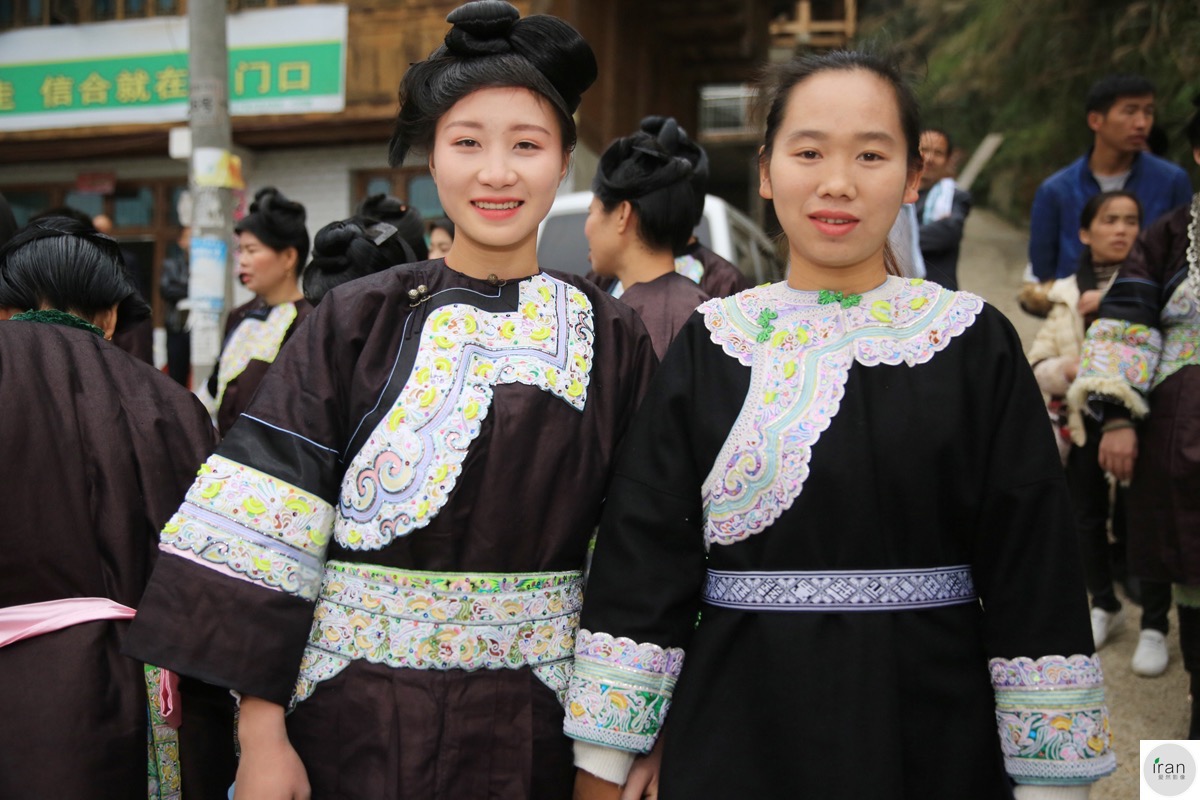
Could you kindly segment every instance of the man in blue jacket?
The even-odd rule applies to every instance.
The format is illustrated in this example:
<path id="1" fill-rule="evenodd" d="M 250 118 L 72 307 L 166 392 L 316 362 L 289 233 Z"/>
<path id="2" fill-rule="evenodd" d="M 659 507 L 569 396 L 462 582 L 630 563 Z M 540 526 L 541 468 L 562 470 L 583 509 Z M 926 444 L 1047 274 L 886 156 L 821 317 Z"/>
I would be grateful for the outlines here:
<path id="1" fill-rule="evenodd" d="M 1177 165 L 1146 152 L 1147 139 L 1154 121 L 1155 87 L 1149 80 L 1137 75 L 1108 75 L 1094 84 L 1088 94 L 1086 105 L 1087 123 L 1094 135 L 1092 148 L 1087 153 L 1043 182 L 1036 193 L 1031 213 L 1029 256 L 1034 276 L 1042 282 L 1075 274 L 1082 248 L 1078 233 L 1080 214 L 1088 199 L 1102 191 L 1125 189 L 1134 193 L 1142 204 L 1147 225 L 1168 211 L 1191 201 L 1191 186 L 1187 174 Z"/>

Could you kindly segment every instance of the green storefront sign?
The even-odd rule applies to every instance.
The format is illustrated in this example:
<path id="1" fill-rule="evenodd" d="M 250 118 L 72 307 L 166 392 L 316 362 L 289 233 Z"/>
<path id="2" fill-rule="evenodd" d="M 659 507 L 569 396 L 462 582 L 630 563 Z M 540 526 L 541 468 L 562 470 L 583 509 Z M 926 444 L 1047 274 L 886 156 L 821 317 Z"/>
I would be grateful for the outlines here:
<path id="1" fill-rule="evenodd" d="M 186 51 L 100 58 L 0 65 L 0 129 L 6 115 L 109 110 L 139 107 L 188 106 L 188 57 Z M 341 40 L 231 49 L 229 56 L 229 98 L 235 114 L 240 103 L 268 114 L 274 101 L 302 100 L 306 97 L 324 97 L 341 95 L 343 48 Z"/>

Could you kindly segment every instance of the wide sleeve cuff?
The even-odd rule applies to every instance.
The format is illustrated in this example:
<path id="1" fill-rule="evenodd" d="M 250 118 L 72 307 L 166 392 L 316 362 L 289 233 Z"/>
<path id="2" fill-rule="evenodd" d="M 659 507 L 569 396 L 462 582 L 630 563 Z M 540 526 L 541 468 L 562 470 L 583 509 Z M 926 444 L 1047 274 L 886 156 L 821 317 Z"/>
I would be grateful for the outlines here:
<path id="1" fill-rule="evenodd" d="M 1095 656 L 1074 655 L 1069 657 L 1046 656 L 1037 660 L 1021 657 L 1013 660 L 995 658 L 990 661 L 991 676 L 996 699 L 996 714 L 1006 770 L 1017 784 L 1036 784 L 1050 786 L 1076 786 L 1089 784 L 1115 770 L 1115 756 L 1112 750 L 1110 724 L 1104 698 L 1103 678 L 1099 659 Z"/>
<path id="2" fill-rule="evenodd" d="M 611 783 L 622 785 L 626 782 L 635 757 L 634 753 L 577 740 L 574 744 L 574 762 L 576 767 Z"/>
<path id="3" fill-rule="evenodd" d="M 333 525 L 334 507 L 321 498 L 279 478 L 220 455 L 212 455 L 201 468 L 181 507 L 164 528 L 160 537 L 160 549 L 234 579 L 250 582 L 313 602 L 320 589 L 323 564 Z"/>
<path id="4" fill-rule="evenodd" d="M 1020 784 L 1014 787 L 1014 800 L 1088 800 L 1090 792 L 1090 785 L 1065 786 L 1055 786 Z"/>
<path id="5" fill-rule="evenodd" d="M 645 753 L 651 750 L 661 730 L 684 659 L 682 648 L 667 648 L 581 629 L 577 638 L 574 673 L 568 688 L 564 729 L 567 735 L 578 740 L 634 753 Z"/>
<path id="6" fill-rule="evenodd" d="M 1149 409 L 1145 396 L 1151 389 L 1162 351 L 1162 335 L 1155 328 L 1122 320 L 1105 318 L 1096 321 L 1089 329 L 1084 346 L 1079 374 L 1066 397 L 1071 408 L 1084 409 L 1090 401 L 1106 398 L 1124 405 L 1136 419 L 1145 416 Z"/>

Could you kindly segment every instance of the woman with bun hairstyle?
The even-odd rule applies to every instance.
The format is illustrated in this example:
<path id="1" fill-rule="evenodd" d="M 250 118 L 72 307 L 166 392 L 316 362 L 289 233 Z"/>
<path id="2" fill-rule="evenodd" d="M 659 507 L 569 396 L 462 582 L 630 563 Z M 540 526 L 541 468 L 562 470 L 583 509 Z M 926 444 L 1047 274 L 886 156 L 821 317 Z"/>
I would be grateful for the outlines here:
<path id="1" fill-rule="evenodd" d="M 208 389 L 215 402 L 217 427 L 224 437 L 249 404 L 264 376 L 283 345 L 311 310 L 300 289 L 299 278 L 309 253 L 309 240 L 305 222 L 306 212 L 302 205 L 288 199 L 274 187 L 258 190 L 248 213 L 235 227 L 238 243 L 237 275 L 240 282 L 257 297 L 232 311 L 226 322 L 224 342 L 216 370 L 209 378 Z"/>
<path id="2" fill-rule="evenodd" d="M 698 305 L 708 299 L 696 282 L 676 272 L 674 254 L 686 246 L 703 206 L 703 195 L 696 192 L 694 164 L 682 151 L 691 144 L 674 119 L 666 118 L 653 135 L 643 130 L 613 142 L 600 158 L 585 227 L 592 269 L 598 275 L 615 279 L 622 288 L 621 300 L 636 311 L 649 332 L 659 359 Z"/>
<path id="3" fill-rule="evenodd" d="M 411 263 L 417 260 L 410 245 L 401 236 L 395 225 L 366 217 L 356 216 L 342 221 L 332 222 L 317 232 L 314 243 L 313 259 L 305 269 L 303 277 L 304 296 L 314 306 L 318 305 L 327 292 L 340 284 L 382 271 L 394 265 Z"/>
<path id="4" fill-rule="evenodd" d="M 761 196 L 774 203 L 790 252 L 788 280 L 703 303 L 673 343 L 631 427 L 610 484 L 578 633 L 565 730 L 576 739 L 577 798 L 872 798 L 959 798 L 1009 800 L 1016 798 L 1083 798 L 1091 783 L 1114 768 L 1099 664 L 1093 653 L 1087 602 L 1066 485 L 1034 377 L 1010 323 L 978 297 L 898 276 L 885 245 L 903 201 L 915 199 L 922 164 L 916 98 L 896 67 L 878 56 L 841 51 L 801 57 L 778 67 L 761 95 L 768 107 L 759 164 Z"/>
<path id="5" fill-rule="evenodd" d="M 1100 423 L 1099 457 L 1099 466 L 1127 485 L 1128 574 L 1146 581 L 1173 583 L 1183 661 L 1191 682 L 1191 719 L 1187 739 L 1200 739 L 1200 446 L 1200 197 L 1197 193 L 1190 204 L 1175 209 L 1143 229 L 1099 308 L 1099 318 L 1088 329 L 1078 376 L 1066 396 L 1073 412 L 1084 411 Z M 1169 658 L 1163 633 L 1143 626 L 1137 652 L 1161 674 Z M 1200 110 L 1185 127 L 1195 160 L 1200 164 Z M 1180 737 L 1179 732 L 1163 731 L 1164 736 Z"/>
<path id="6" fill-rule="evenodd" d="M 204 686 L 184 681 L 183 728 L 175 713 L 165 716 L 158 697 L 164 673 L 121 654 L 157 554 L 158 532 L 179 505 L 199 466 L 215 446 L 216 434 L 203 406 L 188 390 L 110 342 L 113 334 L 149 318 L 150 310 L 127 275 L 117 243 L 85 223 L 62 217 L 45 217 L 22 228 L 0 252 L 0 404 L 0 471 L 5 519 L 0 548 L 0 798 L 179 798 L 183 761 L 183 785 L 197 800 L 221 795 L 201 788 L 210 776 L 226 788 L 233 773 L 231 734 L 206 742 Z M 224 764 L 190 757 L 210 746 L 229 751 Z"/>
<path id="7" fill-rule="evenodd" d="M 536 257 L 536 232 L 566 171 L 575 136 L 572 114 L 597 71 L 591 49 L 568 24 L 547 15 L 524 18 L 508 3 L 486 0 L 455 9 L 444 45 L 405 74 L 391 160 L 396 165 L 414 147 L 427 154 L 442 205 L 457 227 L 454 243 L 446 258 L 395 267 L 339 287 L 327 294 L 269 373 L 250 409 L 203 468 L 183 507 L 162 533 L 162 554 L 133 633 L 138 656 L 240 692 L 238 798 L 332 797 L 441 799 L 570 797 L 574 775 L 571 743 L 562 733 L 563 705 L 582 593 L 582 571 L 616 449 L 655 363 L 649 337 L 633 312 L 582 279 L 543 270 Z"/>
<path id="8" fill-rule="evenodd" d="M 395 226 L 400 238 L 408 244 L 415 256 L 410 261 L 423 261 L 430 258 L 425 235 L 425 224 L 419 211 L 398 198 L 381 193 L 369 196 L 361 202 L 356 211 L 357 216 L 369 218 Z"/>

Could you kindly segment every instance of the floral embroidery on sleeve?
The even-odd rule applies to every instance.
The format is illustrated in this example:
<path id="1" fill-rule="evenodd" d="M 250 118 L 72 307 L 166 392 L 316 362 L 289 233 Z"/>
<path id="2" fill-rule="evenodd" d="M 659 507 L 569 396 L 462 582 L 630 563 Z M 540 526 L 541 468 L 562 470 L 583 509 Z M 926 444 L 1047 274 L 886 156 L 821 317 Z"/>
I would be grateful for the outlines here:
<path id="1" fill-rule="evenodd" d="M 991 676 L 996 698 L 996 714 L 1005 766 L 1010 776 L 1019 783 L 1074 785 L 1091 783 L 1115 770 L 1115 756 L 1111 748 L 1111 733 L 1107 709 L 1104 700 L 1103 678 L 1099 659 L 1094 656 L 1075 655 L 1070 657 L 1048 656 L 1035 660 L 1023 657 L 1012 660 L 995 658 L 990 661 Z"/>
<path id="2" fill-rule="evenodd" d="M 632 752 L 649 752 L 661 730 L 684 659 L 684 651 L 679 648 L 663 648 L 651 643 L 638 643 L 626 638 L 615 638 L 608 634 L 581 629 L 578 634 L 575 655 L 575 669 L 567 693 L 564 732 L 576 739 Z"/>

